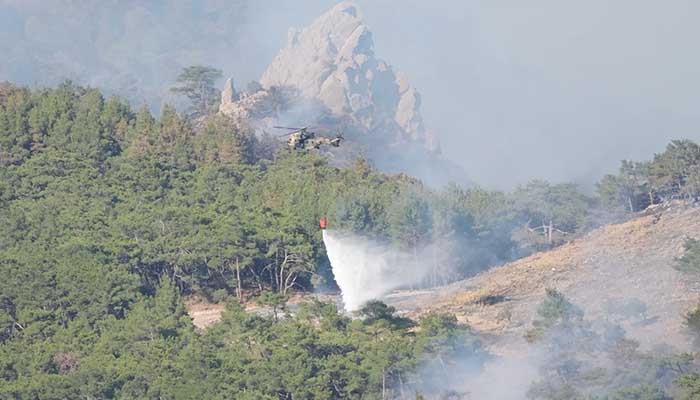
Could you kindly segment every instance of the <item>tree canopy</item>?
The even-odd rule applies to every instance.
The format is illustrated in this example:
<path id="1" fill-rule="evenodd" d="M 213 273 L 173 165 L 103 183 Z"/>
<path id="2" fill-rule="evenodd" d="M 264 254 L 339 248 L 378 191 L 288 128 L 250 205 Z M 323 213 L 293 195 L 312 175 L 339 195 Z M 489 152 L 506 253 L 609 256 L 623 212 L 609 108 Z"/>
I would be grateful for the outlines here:
<path id="1" fill-rule="evenodd" d="M 184 68 L 177 77 L 177 81 L 178 85 L 171 88 L 172 92 L 185 96 L 190 100 L 191 104 L 188 110 L 189 116 L 198 117 L 207 115 L 218 110 L 219 93 L 215 85 L 216 81 L 222 77 L 222 72 L 215 68 L 207 66 L 196 65 Z"/>
<path id="2" fill-rule="evenodd" d="M 290 294 L 315 290 L 319 284 L 334 285 L 317 223 L 325 215 L 335 229 L 348 230 L 413 253 L 431 248 L 432 261 L 417 266 L 429 270 L 427 284 L 441 284 L 473 274 L 505 261 L 562 243 L 594 226 L 598 200 L 581 194 L 574 185 L 532 181 L 511 193 L 452 185 L 434 190 L 404 175 L 383 175 L 362 158 L 349 168 L 334 167 L 321 153 L 286 151 L 215 111 L 212 88 L 219 72 L 203 66 L 183 71 L 178 88 L 194 102 L 188 117 L 167 105 L 157 117 L 144 107 L 136 111 L 117 97 L 105 98 L 100 91 L 67 82 L 53 89 L 30 89 L 0 84 L 0 277 L 0 398 L 244 398 L 257 399 L 318 398 L 377 398 L 404 393 L 422 384 L 418 366 L 433 362 L 448 366 L 457 354 L 479 354 L 478 339 L 449 315 L 429 315 L 421 321 L 406 320 L 382 303 L 370 302 L 355 321 L 341 314 L 332 304 L 314 303 L 292 314 L 283 306 Z M 649 204 L 676 198 L 697 198 L 697 144 L 679 140 L 647 164 L 623 164 L 624 175 L 607 177 L 599 184 L 600 204 L 635 211 Z M 220 324 L 197 334 L 185 312 L 183 297 L 193 295 L 229 302 Z M 552 293 L 549 305 L 543 306 L 537 339 L 563 320 L 555 311 L 568 304 Z M 273 308 L 273 315 L 246 314 L 241 304 L 253 297 Z M 695 268 L 693 249 L 678 264 Z M 638 393 L 657 393 L 643 388 Z"/>

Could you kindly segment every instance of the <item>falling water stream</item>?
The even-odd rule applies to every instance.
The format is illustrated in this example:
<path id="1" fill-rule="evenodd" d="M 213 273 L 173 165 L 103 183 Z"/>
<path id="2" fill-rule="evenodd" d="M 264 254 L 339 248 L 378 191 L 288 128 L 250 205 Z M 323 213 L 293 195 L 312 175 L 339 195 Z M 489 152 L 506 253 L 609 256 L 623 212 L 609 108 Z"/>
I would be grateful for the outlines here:
<path id="1" fill-rule="evenodd" d="M 415 263 L 409 255 L 385 245 L 381 245 L 356 235 L 330 230 L 323 230 L 323 239 L 335 279 L 340 289 L 345 310 L 351 312 L 359 309 L 369 300 L 378 299 L 392 290 L 419 281 L 423 278 L 424 273 L 414 267 Z"/>

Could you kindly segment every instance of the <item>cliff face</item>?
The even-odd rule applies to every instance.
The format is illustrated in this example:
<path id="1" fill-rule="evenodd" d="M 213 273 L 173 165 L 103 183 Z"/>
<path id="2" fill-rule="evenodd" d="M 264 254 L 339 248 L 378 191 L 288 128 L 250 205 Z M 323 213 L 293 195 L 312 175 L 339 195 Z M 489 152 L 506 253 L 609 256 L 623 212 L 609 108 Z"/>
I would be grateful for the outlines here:
<path id="1" fill-rule="evenodd" d="M 292 87 L 298 89 L 302 96 L 319 100 L 333 115 L 348 116 L 371 135 L 382 135 L 388 142 L 399 144 L 409 142 L 421 145 L 430 152 L 439 152 L 438 140 L 426 130 L 420 112 L 420 96 L 404 76 L 374 54 L 372 34 L 364 23 L 356 6 L 349 2 L 342 2 L 323 15 L 306 28 L 289 32 L 287 46 L 281 50 L 261 77 L 261 84 L 268 89 L 274 87 Z"/>
<path id="2" fill-rule="evenodd" d="M 318 18 L 305 29 L 289 31 L 288 43 L 277 55 L 261 77 L 260 87 L 250 86 L 238 93 L 231 80 L 227 81 L 222 94 L 220 112 L 263 131 L 274 132 L 274 125 L 293 126 L 309 126 L 323 135 L 343 134 L 346 140 L 340 148 L 321 150 L 330 154 L 335 165 L 348 165 L 360 155 L 368 159 L 380 170 L 390 173 L 407 173 L 433 186 L 439 186 L 451 181 L 468 186 L 472 184 L 462 169 L 441 156 L 438 138 L 426 129 L 420 112 L 421 96 L 404 75 L 396 71 L 387 63 L 374 55 L 372 33 L 364 23 L 357 7 L 349 2 L 342 2 Z"/>

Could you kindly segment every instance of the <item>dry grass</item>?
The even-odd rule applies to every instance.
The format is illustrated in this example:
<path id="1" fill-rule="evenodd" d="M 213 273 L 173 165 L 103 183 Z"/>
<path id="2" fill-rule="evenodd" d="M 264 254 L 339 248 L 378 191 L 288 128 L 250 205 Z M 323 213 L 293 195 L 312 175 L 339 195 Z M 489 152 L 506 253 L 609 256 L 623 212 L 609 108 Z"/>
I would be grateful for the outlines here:
<path id="1" fill-rule="evenodd" d="M 453 305 L 457 306 L 462 305 L 471 305 L 488 306 L 500 303 L 506 300 L 507 290 L 502 288 L 481 287 L 481 288 L 465 292 L 459 293 L 449 299 L 449 302 Z"/>
<path id="2" fill-rule="evenodd" d="M 664 342 L 683 348 L 689 343 L 682 330 L 682 315 L 697 302 L 700 285 L 671 268 L 674 258 L 682 255 L 682 245 L 687 237 L 700 237 L 700 208 L 679 204 L 650 210 L 627 222 L 604 226 L 553 250 L 539 253 L 492 269 L 472 278 L 441 288 L 434 289 L 432 294 L 423 293 L 412 301 L 410 294 L 403 294 L 401 306 L 409 315 L 419 315 L 429 311 L 455 314 L 459 320 L 469 323 L 475 330 L 492 338 L 491 343 L 494 347 L 513 342 L 505 338 L 522 338 L 523 332 L 529 327 L 539 304 L 545 296 L 545 288 L 554 288 L 564 293 L 570 300 L 584 309 L 588 319 L 605 318 L 607 301 L 612 298 L 622 301 L 640 301 L 648 307 L 650 319 L 656 322 L 640 327 L 627 320 L 623 325 L 630 336 L 646 346 Z"/>

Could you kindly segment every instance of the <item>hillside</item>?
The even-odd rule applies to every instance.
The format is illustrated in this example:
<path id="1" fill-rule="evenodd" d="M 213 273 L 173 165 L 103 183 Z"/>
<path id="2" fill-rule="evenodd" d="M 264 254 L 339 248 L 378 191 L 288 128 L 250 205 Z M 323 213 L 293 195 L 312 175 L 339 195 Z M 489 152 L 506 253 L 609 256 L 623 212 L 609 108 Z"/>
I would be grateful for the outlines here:
<path id="1" fill-rule="evenodd" d="M 700 198 L 700 146 L 690 141 L 675 141 L 648 163 L 623 164 L 619 174 L 607 176 L 599 185 L 599 199 L 587 198 L 572 185 L 535 180 L 509 193 L 450 185 L 437 192 L 408 175 L 383 175 L 360 158 L 349 168 L 336 168 L 320 154 L 279 150 L 222 115 L 212 115 L 195 123 L 168 106 L 157 119 L 144 108 L 136 112 L 118 98 L 105 98 L 99 91 L 66 83 L 54 89 L 31 90 L 8 84 L 0 85 L 0 274 L 0 368 L 3 372 L 0 398 L 202 398 L 214 398 L 247 393 L 248 398 L 304 398 L 377 397 L 382 393 L 428 384 L 427 393 L 450 384 L 423 378 L 422 366 L 482 357 L 481 341 L 501 355 L 519 343 L 545 287 L 557 287 L 595 318 L 607 311 L 628 316 L 627 329 L 646 346 L 665 340 L 683 347 L 679 316 L 695 299 L 676 289 L 682 280 L 668 266 L 687 236 L 698 236 L 696 211 L 680 206 L 655 208 L 631 223 L 604 228 L 554 251 L 509 264 L 465 282 L 427 292 L 395 294 L 390 299 L 402 312 L 421 317 L 410 321 L 382 303 L 370 303 L 354 321 L 324 301 L 304 307 L 290 300 L 295 316 L 278 319 L 281 303 L 290 296 L 314 292 L 333 281 L 317 221 L 324 215 L 338 231 L 352 232 L 396 249 L 435 249 L 430 262 L 415 262 L 436 283 L 471 275 L 511 257 L 581 236 L 601 213 L 640 210 L 649 202 L 666 205 L 671 198 Z M 249 296 L 268 309 L 247 313 L 232 300 L 218 323 L 198 335 L 186 313 L 183 296 L 196 296 L 221 302 Z M 657 385 L 671 391 L 676 378 L 700 369 L 689 361 Z M 574 314 L 559 293 L 549 297 L 566 323 Z M 452 315 L 427 314 L 426 303 L 434 311 L 452 311 L 483 337 L 475 336 Z M 615 304 L 604 303 L 597 290 L 626 294 Z M 221 308 L 203 305 L 200 314 L 213 324 Z M 396 275 L 410 272 L 406 264 L 394 263 Z M 320 378 L 310 387 L 309 379 L 344 374 L 342 379 Z M 300 354 L 309 368 L 297 372 Z M 610 386 L 624 388 L 638 377 Z M 641 363 L 650 358 L 644 354 L 632 354 Z M 429 247 L 451 242 L 453 246 Z"/>
<path id="2" fill-rule="evenodd" d="M 608 318 L 620 321 L 631 338 L 637 339 L 644 348 L 664 342 L 682 348 L 688 348 L 689 340 L 682 332 L 682 314 L 697 303 L 699 286 L 670 267 L 674 258 L 682 255 L 685 238 L 700 236 L 700 208 L 674 203 L 672 205 L 651 207 L 632 220 L 599 228 L 578 239 L 550 251 L 543 252 L 494 268 L 469 279 L 444 287 L 418 292 L 399 292 L 389 295 L 388 302 L 412 316 L 434 311 L 454 313 L 460 321 L 466 322 L 485 337 L 491 351 L 498 353 L 509 353 L 519 344 L 525 344 L 521 337 L 535 316 L 535 310 L 544 297 L 546 288 L 555 288 L 562 292 L 574 303 L 582 307 L 589 319 Z"/>
<path id="3" fill-rule="evenodd" d="M 634 107 L 641 94 L 658 94 L 650 78 L 628 93 L 559 91 L 559 101 L 547 87 L 570 88 L 579 75 L 542 74 L 526 58 L 564 54 L 536 38 L 545 52 L 506 52 L 513 35 L 483 35 L 484 17 L 515 23 L 478 6 L 465 14 L 437 8 L 436 25 L 427 4 L 386 5 L 389 17 L 364 16 L 350 0 L 335 0 L 331 9 L 311 21 L 321 2 L 268 2 L 204 0 L 174 7 L 157 0 L 148 5 L 114 2 L 102 11 L 67 0 L 59 13 L 36 1 L 0 0 L 0 34 L 8 40 L 6 67 L 0 66 L 0 399 L 17 399 L 464 400 L 700 400 L 700 143 L 676 138 L 655 153 L 648 146 L 668 134 L 698 133 L 685 112 L 681 130 L 665 107 Z M 647 159 L 622 159 L 619 168 L 593 182 L 608 158 L 624 154 Z M 412 36 L 393 27 L 415 11 L 422 14 Z M 493 58 L 505 79 L 489 82 L 483 58 Z M 566 26 L 545 33 L 541 38 L 584 34 Z M 292 20 L 307 26 L 290 30 L 285 46 L 277 41 Z M 581 144 L 593 143 L 602 150 L 586 155 Z M 512 168 L 522 170 L 504 180 L 494 179 Z M 537 124 L 537 137 L 527 137 L 528 123 Z M 629 72 L 643 62 L 626 56 Z M 606 118 L 615 121 L 613 135 L 604 127 Z M 549 105 L 568 103 L 575 114 Z M 467 177 L 473 173 L 482 176 L 481 187 Z M 419 88 L 431 99 L 424 109 Z M 383 36 L 375 51 L 373 31 Z M 556 143 L 566 132 L 576 139 Z M 630 129 L 629 119 L 648 130 Z M 508 92 L 533 97 L 523 102 Z M 404 72 L 384 55 L 409 68 Z"/>
<path id="4" fill-rule="evenodd" d="M 333 168 L 324 157 L 314 153 L 279 150 L 218 114 L 194 121 L 168 107 L 156 118 L 145 107 L 137 112 L 119 98 L 105 98 L 99 90 L 66 83 L 54 89 L 31 89 L 0 83 L 0 300 L 0 399 L 133 398 L 193 399 L 208 398 L 286 399 L 373 398 L 396 391 L 421 362 L 433 360 L 429 343 L 458 337 L 468 343 L 476 339 L 450 319 L 433 317 L 419 334 L 413 328 L 420 323 L 397 318 L 382 305 L 368 310 L 369 319 L 354 321 L 327 304 L 311 304 L 290 318 L 278 318 L 280 303 L 290 294 L 309 292 L 328 274 L 317 220 L 321 216 L 398 240 L 413 221 L 403 218 L 407 202 L 427 204 L 443 195 L 423 188 L 416 180 L 381 174 L 360 160 L 350 169 Z M 250 295 L 273 311 L 247 312 L 235 301 L 229 301 L 222 315 L 219 308 L 201 310 L 219 323 L 204 332 L 196 332 L 185 310 L 184 295 L 224 301 Z M 352 200 L 357 205 L 372 204 L 368 214 L 357 214 L 336 206 Z"/>
<path id="5" fill-rule="evenodd" d="M 648 348 L 660 343 L 667 343 L 683 349 L 689 346 L 689 338 L 683 334 L 682 315 L 697 302 L 700 286 L 670 267 L 674 259 L 683 254 L 683 243 L 687 237 L 700 237 L 700 208 L 677 203 L 670 205 L 652 207 L 627 222 L 601 227 L 580 238 L 552 250 L 539 253 L 486 271 L 474 277 L 445 286 L 430 289 L 397 291 L 385 297 L 386 302 L 411 317 L 418 317 L 433 312 L 453 314 L 462 322 L 469 324 L 485 340 L 491 351 L 498 354 L 516 351 L 519 345 L 526 345 L 521 335 L 529 328 L 537 307 L 544 297 L 546 288 L 556 288 L 585 310 L 588 319 L 606 319 L 619 321 L 630 336 Z M 196 326 L 203 328 L 215 322 L 223 307 L 197 303 L 188 308 Z M 296 297 L 294 304 L 302 301 Z"/>

